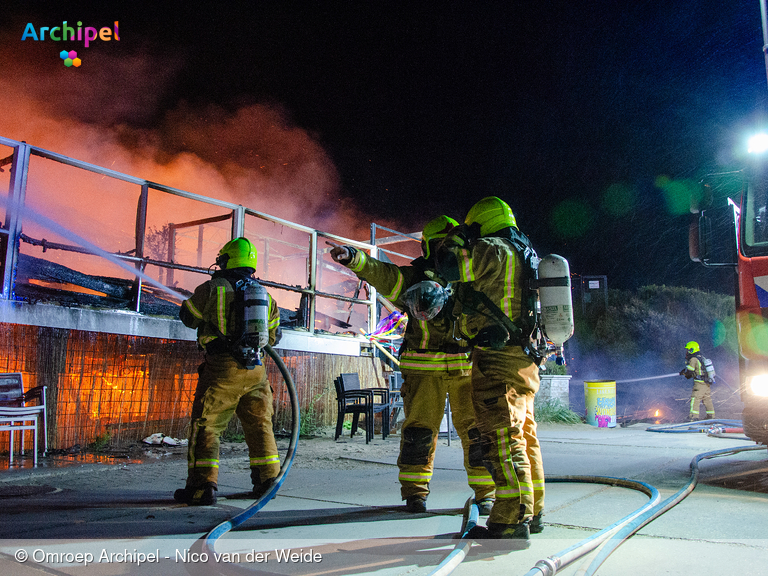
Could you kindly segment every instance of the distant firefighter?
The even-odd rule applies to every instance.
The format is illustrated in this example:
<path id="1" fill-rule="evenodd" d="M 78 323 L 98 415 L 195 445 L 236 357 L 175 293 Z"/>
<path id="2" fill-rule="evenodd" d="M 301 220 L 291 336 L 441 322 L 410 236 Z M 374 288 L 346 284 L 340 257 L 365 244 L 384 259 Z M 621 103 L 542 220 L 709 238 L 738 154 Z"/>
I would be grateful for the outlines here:
<path id="1" fill-rule="evenodd" d="M 711 361 L 702 355 L 698 342 L 690 341 L 685 345 L 686 355 L 686 367 L 679 373 L 689 379 L 693 378 L 694 382 L 690 403 L 689 416 L 689 421 L 699 420 L 699 408 L 701 403 L 705 405 L 707 419 L 715 418 L 715 411 L 711 396 L 711 385 L 715 379 L 715 372 Z"/>
<path id="2" fill-rule="evenodd" d="M 260 361 L 263 346 L 275 344 L 279 339 L 279 311 L 275 301 L 258 282 L 251 277 L 257 266 L 257 252 L 251 241 L 241 237 L 229 242 L 220 250 L 216 263 L 220 268 L 210 279 L 196 288 L 194 294 L 182 304 L 179 317 L 186 326 L 197 330 L 198 345 L 205 351 L 205 360 L 198 370 L 199 377 L 192 408 L 188 449 L 188 475 L 185 488 L 174 491 L 174 500 L 191 505 L 215 505 L 219 467 L 220 436 L 235 413 L 240 418 L 249 452 L 254 497 L 261 497 L 269 488 L 281 468 L 272 426 L 273 397 L 265 368 Z"/>

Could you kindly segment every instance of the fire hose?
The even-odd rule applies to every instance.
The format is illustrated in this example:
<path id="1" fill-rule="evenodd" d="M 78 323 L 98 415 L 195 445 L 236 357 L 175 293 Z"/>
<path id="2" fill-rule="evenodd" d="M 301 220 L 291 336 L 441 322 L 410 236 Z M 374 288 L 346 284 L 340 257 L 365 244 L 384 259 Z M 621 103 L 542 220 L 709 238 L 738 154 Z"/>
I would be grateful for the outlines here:
<path id="1" fill-rule="evenodd" d="M 292 412 L 292 427 L 288 450 L 278 475 L 267 492 L 244 510 L 228 520 L 216 526 L 192 546 L 192 551 L 206 554 L 206 558 L 211 559 L 215 558 L 215 547 L 217 540 L 234 528 L 238 527 L 257 513 L 277 494 L 289 471 L 295 458 L 300 429 L 300 412 L 297 392 L 291 375 L 284 363 L 271 346 L 267 345 L 264 349 L 276 364 L 283 377 L 289 394 Z M 188 569 L 192 574 L 220 575 L 243 574 L 254 575 L 260 573 L 255 571 L 246 569 L 233 564 L 212 562 L 205 563 L 206 569 L 201 572 L 202 565 L 188 564 Z"/>
<path id="2" fill-rule="evenodd" d="M 604 484 L 638 490 L 649 496 L 650 501 L 627 516 L 590 537 L 569 548 L 565 549 L 556 556 L 539 561 L 536 565 L 526 576 L 553 575 L 556 571 L 596 548 L 603 542 L 609 538 L 628 522 L 637 517 L 658 503 L 661 498 L 656 488 L 644 482 L 620 478 L 592 476 L 560 476 L 545 478 L 547 483 L 564 483 L 568 482 Z M 465 518 L 462 527 L 462 542 L 429 576 L 448 576 L 465 557 L 473 542 L 465 537 L 469 530 L 476 522 L 476 516 L 473 523 L 472 515 L 467 522 L 465 505 Z"/>
<path id="3" fill-rule="evenodd" d="M 709 419 L 692 422 L 657 426 L 649 426 L 646 431 L 662 433 L 705 433 L 709 436 L 743 440 L 752 440 L 746 436 L 739 436 L 725 435 L 728 434 L 743 433 L 743 426 L 742 421 L 738 420 L 720 419 Z"/>
<path id="4" fill-rule="evenodd" d="M 574 576 L 593 576 L 597 570 L 619 546 L 643 527 L 657 518 L 685 499 L 694 489 L 698 481 L 699 471 L 698 463 L 702 460 L 739 453 L 745 451 L 764 450 L 763 446 L 750 445 L 705 452 L 695 456 L 690 465 L 691 475 L 688 483 L 679 491 L 662 502 L 656 488 L 639 481 L 605 477 L 581 476 L 570 476 L 546 478 L 546 482 L 586 482 L 599 483 L 636 489 L 647 494 L 651 498 L 645 505 L 608 527 L 554 555 L 538 561 L 524 576 L 553 576 L 561 569 L 578 559 L 596 550 L 594 558 L 588 558 Z M 464 539 L 472 522 L 467 520 L 465 511 L 462 536 L 463 541 L 429 576 L 447 576 L 457 567 L 466 556 L 473 541 Z"/>
<path id="5" fill-rule="evenodd" d="M 749 445 L 740 447 L 722 449 L 699 454 L 690 462 L 691 476 L 688 484 L 672 496 L 652 508 L 626 524 L 607 541 L 587 567 L 579 570 L 577 575 L 592 576 L 613 551 L 625 541 L 643 527 L 663 514 L 686 498 L 694 489 L 698 481 L 699 471 L 698 463 L 702 460 L 721 456 L 737 454 L 744 451 L 763 450 L 762 446 Z M 542 572 L 543 576 L 548 576 L 547 572 Z M 530 576 L 537 574 L 529 572 Z"/>

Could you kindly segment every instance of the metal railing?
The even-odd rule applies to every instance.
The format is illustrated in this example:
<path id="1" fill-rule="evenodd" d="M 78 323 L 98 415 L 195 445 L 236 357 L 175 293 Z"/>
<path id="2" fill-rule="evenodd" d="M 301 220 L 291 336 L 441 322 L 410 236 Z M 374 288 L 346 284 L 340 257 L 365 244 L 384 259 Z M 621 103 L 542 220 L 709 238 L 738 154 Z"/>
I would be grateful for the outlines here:
<path id="1" fill-rule="evenodd" d="M 323 238 L 360 248 L 376 257 L 380 250 L 396 257 L 410 258 L 403 254 L 379 246 L 404 241 L 420 241 L 419 234 L 404 234 L 372 223 L 370 244 L 324 232 L 257 211 L 242 205 L 200 195 L 133 176 L 69 157 L 21 142 L 0 137 L 0 145 L 10 146 L 13 150 L 11 162 L 10 177 L 4 224 L 0 230 L 0 252 L 2 271 L 0 278 L 0 300 L 15 300 L 14 287 L 22 242 L 48 250 L 94 254 L 88 247 L 34 238 L 24 233 L 25 207 L 31 158 L 36 157 L 136 186 L 137 207 L 135 221 L 135 247 L 126 251 L 106 251 L 115 258 L 133 264 L 142 274 L 148 266 L 157 267 L 160 275 L 165 271 L 165 286 L 174 287 L 174 271 L 209 274 L 211 268 L 202 265 L 203 236 L 207 226 L 230 222 L 230 239 L 246 235 L 246 223 L 249 218 L 265 221 L 307 235 L 307 246 L 277 238 L 263 238 L 266 250 L 263 255 L 265 276 L 269 276 L 270 255 L 277 245 L 295 251 L 288 258 L 306 258 L 306 277 L 302 284 L 291 284 L 260 277 L 260 281 L 266 286 L 299 294 L 306 303 L 307 313 L 303 320 L 304 328 L 313 332 L 315 327 L 318 298 L 325 298 L 356 305 L 368 307 L 368 332 L 376 326 L 376 291 L 371 289 L 368 299 L 320 289 L 318 283 L 319 266 L 324 262 L 319 261 L 318 239 Z M 149 255 L 146 246 L 149 198 L 150 192 L 157 192 L 199 203 L 224 214 L 177 223 L 167 223 L 167 252 L 165 258 Z M 197 228 L 197 265 L 176 262 L 177 235 L 180 230 Z M 137 275 L 133 286 L 131 308 L 137 312 L 142 312 L 142 277 Z M 356 279 L 352 273 L 343 267 L 325 262 L 326 267 L 334 267 L 334 272 Z M 377 241 L 376 234 L 377 227 L 395 235 Z"/>

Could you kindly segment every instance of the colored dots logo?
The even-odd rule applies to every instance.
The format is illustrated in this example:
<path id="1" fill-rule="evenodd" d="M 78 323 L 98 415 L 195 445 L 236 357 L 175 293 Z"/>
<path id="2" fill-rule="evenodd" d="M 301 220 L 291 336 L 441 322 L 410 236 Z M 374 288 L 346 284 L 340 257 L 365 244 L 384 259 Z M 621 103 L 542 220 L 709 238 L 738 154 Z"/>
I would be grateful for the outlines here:
<path id="1" fill-rule="evenodd" d="M 61 50 L 60 55 L 61 59 L 64 60 L 64 65 L 68 67 L 79 67 L 82 63 L 80 58 L 77 57 L 77 52 L 73 50 L 71 51 L 67 51 Z"/>

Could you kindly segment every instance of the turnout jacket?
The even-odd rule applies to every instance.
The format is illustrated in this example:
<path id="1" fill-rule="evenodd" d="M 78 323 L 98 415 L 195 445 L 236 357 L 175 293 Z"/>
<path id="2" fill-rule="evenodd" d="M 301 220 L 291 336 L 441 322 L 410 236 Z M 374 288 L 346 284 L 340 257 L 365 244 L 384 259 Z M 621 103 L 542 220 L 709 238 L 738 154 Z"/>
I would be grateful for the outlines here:
<path id="1" fill-rule="evenodd" d="M 404 342 L 399 359 L 401 371 L 415 370 L 420 371 L 451 371 L 455 370 L 468 374 L 471 369 L 468 344 L 464 340 L 456 341 L 453 336 L 454 328 L 453 321 L 442 313 L 432 320 L 424 321 L 409 317 L 404 336 Z M 415 259 L 409 266 L 398 266 L 394 264 L 382 262 L 359 250 L 354 250 L 352 258 L 345 266 L 354 272 L 359 278 L 368 282 L 384 297 L 404 309 L 403 303 L 399 300 L 408 288 L 424 280 L 440 280 L 434 272 L 428 269 L 426 261 L 422 258 Z"/>
<path id="2" fill-rule="evenodd" d="M 215 272 L 211 279 L 198 286 L 191 297 L 183 302 L 179 314 L 180 319 L 185 326 L 197 330 L 197 340 L 200 347 L 207 352 L 213 352 L 206 349 L 219 336 L 218 331 L 225 336 L 231 335 L 236 326 L 235 311 L 235 292 L 234 285 L 238 280 L 250 277 L 247 271 L 241 272 L 236 269 Z M 280 319 L 278 307 L 275 300 L 269 294 L 268 328 L 269 332 L 269 345 L 275 344 L 279 339 L 278 331 Z M 223 351 L 217 348 L 214 354 Z"/>
<path id="3" fill-rule="evenodd" d="M 682 373 L 688 378 L 692 378 L 696 381 L 700 381 L 702 382 L 707 381 L 707 376 L 704 370 L 702 361 L 698 353 L 687 358 L 686 365 Z"/>
<path id="4" fill-rule="evenodd" d="M 477 297 L 474 292 L 483 293 L 514 323 L 521 316 L 522 302 L 523 264 L 520 256 L 508 240 L 498 237 L 481 237 L 468 248 L 454 247 L 450 249 L 456 259 L 458 267 L 451 270 L 457 276 L 446 278 L 450 281 L 459 283 L 457 287 L 457 305 L 454 312 L 460 315 L 460 326 L 463 334 L 474 337 L 481 329 L 499 325 L 501 321 Z"/>

